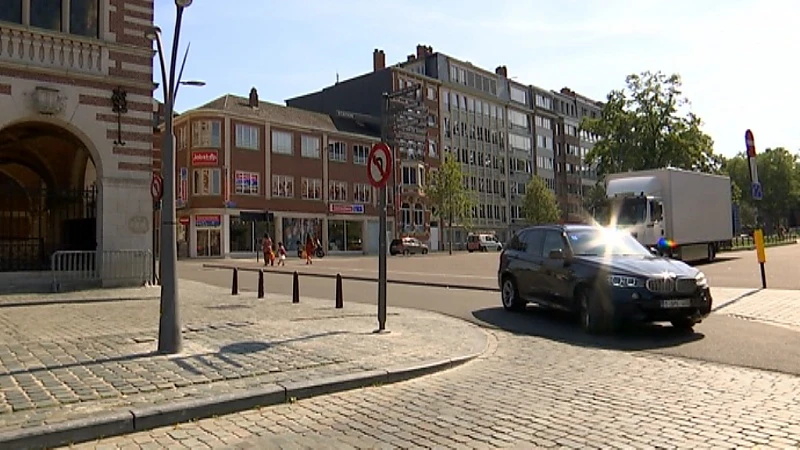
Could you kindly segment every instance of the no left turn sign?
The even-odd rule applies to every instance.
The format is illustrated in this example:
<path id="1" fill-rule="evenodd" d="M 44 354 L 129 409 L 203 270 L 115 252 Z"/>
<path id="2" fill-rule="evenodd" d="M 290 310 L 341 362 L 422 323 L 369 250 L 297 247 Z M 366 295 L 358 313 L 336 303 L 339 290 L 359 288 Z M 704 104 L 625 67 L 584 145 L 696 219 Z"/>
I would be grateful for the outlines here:
<path id="1" fill-rule="evenodd" d="M 392 159 L 391 150 L 387 144 L 380 142 L 373 145 L 368 157 L 367 164 L 367 175 L 370 182 L 375 188 L 382 188 L 387 184 L 392 173 Z"/>

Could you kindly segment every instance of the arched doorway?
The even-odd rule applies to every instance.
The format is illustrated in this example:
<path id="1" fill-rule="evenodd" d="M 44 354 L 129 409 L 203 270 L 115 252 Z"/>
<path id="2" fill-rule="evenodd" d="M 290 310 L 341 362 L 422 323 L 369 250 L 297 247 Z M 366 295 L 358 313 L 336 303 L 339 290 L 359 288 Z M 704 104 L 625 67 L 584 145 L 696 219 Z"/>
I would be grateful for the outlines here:
<path id="1" fill-rule="evenodd" d="M 95 250 L 97 246 L 97 205 L 98 197 L 95 165 L 85 144 L 69 131 L 53 124 L 37 122 L 27 122 L 9 126 L 0 131 L 0 272 L 47 270 L 50 265 L 50 256 L 57 250 Z"/>

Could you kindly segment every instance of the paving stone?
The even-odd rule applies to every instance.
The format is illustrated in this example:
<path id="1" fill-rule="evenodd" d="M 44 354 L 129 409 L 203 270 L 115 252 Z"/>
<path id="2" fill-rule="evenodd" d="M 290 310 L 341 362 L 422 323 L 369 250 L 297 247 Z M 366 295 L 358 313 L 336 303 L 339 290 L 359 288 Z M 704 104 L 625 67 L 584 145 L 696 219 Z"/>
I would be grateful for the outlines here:
<path id="1" fill-rule="evenodd" d="M 353 391 L 196 422 L 196 430 L 209 438 L 219 438 L 214 448 L 246 449 L 298 448 L 416 448 L 685 448 L 796 448 L 800 438 L 800 385 L 794 376 L 638 353 L 627 353 L 573 346 L 536 337 L 493 331 L 497 346 L 480 359 L 448 371 L 402 383 Z M 264 421 L 267 432 L 251 432 L 250 425 Z M 122 439 L 157 435 L 161 430 L 127 436 Z"/>

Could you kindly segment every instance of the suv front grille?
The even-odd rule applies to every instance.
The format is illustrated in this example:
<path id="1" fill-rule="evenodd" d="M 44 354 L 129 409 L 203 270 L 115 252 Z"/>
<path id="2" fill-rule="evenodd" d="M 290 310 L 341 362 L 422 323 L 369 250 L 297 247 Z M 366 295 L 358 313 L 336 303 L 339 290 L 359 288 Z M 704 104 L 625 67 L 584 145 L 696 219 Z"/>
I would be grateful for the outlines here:
<path id="1" fill-rule="evenodd" d="M 689 294 L 694 293 L 697 287 L 696 280 L 692 278 L 676 278 L 669 277 L 665 278 L 651 278 L 646 281 L 646 288 L 652 292 L 665 294 L 675 292 L 683 294 Z"/>

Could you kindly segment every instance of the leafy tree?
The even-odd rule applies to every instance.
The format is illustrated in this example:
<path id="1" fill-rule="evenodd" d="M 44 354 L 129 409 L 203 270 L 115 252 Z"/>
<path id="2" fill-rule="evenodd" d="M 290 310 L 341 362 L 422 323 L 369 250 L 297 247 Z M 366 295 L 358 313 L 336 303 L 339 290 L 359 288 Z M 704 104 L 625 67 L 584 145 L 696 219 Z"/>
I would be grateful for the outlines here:
<path id="1" fill-rule="evenodd" d="M 583 199 L 583 208 L 592 217 L 599 222 L 603 223 L 607 219 L 609 203 L 604 183 L 600 181 L 588 189 Z"/>
<path id="2" fill-rule="evenodd" d="M 455 222 L 459 223 L 465 226 L 469 226 L 471 219 L 471 213 L 474 200 L 472 196 L 463 184 L 461 164 L 448 154 L 439 169 L 433 172 L 429 178 L 429 182 L 426 187 L 425 193 L 431 204 L 435 209 L 435 214 L 441 222 L 447 224 L 449 252 L 452 256 L 453 236 L 452 229 Z"/>
<path id="3" fill-rule="evenodd" d="M 527 185 L 523 201 L 523 213 L 527 222 L 532 225 L 553 223 L 557 223 L 560 219 L 561 215 L 556 198 L 553 192 L 549 190 L 544 180 L 537 176 L 533 176 Z"/>
<path id="4" fill-rule="evenodd" d="M 661 72 L 648 72 L 626 76 L 626 88 L 610 92 L 598 118 L 584 118 L 581 128 L 598 136 L 599 140 L 589 152 L 586 158 L 591 163 L 597 163 L 599 175 L 634 170 L 644 170 L 668 167 L 715 172 L 721 168 L 721 159 L 713 153 L 713 140 L 701 130 L 702 120 L 691 112 L 681 113 L 689 103 L 682 93 L 681 77 L 676 74 L 667 76 Z"/>

